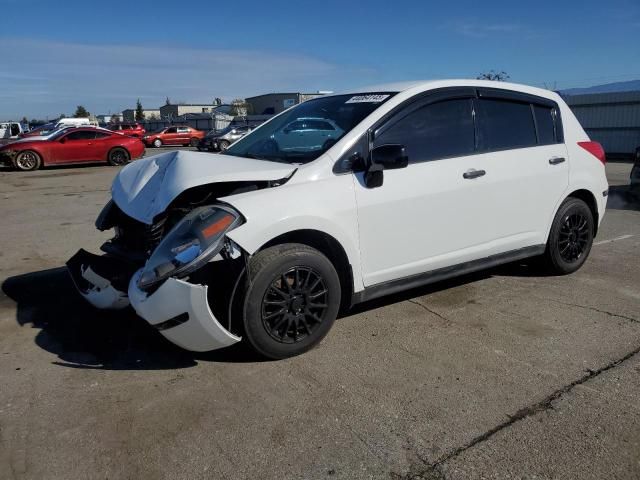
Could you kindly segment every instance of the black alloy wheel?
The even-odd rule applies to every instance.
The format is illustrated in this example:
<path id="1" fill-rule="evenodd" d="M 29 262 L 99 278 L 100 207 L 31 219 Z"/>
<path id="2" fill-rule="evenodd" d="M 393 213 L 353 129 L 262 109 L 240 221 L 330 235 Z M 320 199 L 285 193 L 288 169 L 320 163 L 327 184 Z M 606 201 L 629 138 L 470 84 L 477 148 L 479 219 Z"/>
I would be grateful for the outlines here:
<path id="1" fill-rule="evenodd" d="M 242 307 L 242 336 L 253 349 L 267 358 L 280 359 L 300 354 L 314 347 L 325 337 L 336 319 L 340 306 L 342 290 L 339 276 L 333 263 L 321 252 L 309 246 L 295 243 L 288 243 L 268 247 L 251 257 L 248 267 L 245 287 L 238 302 Z"/>
<path id="2" fill-rule="evenodd" d="M 569 263 L 577 261 L 584 254 L 588 244 L 590 235 L 589 222 L 586 216 L 581 212 L 574 212 L 564 216 L 558 235 L 558 249 L 563 260 Z"/>
<path id="3" fill-rule="evenodd" d="M 290 344 L 298 342 L 313 334 L 314 330 L 324 321 L 328 307 L 327 300 L 328 290 L 322 277 L 317 271 L 305 266 L 295 266 L 274 280 L 265 293 L 262 302 L 262 322 L 265 329 L 272 338 L 278 342 Z"/>
<path id="4" fill-rule="evenodd" d="M 554 218 L 549 235 L 544 255 L 544 259 L 550 273 L 555 274 L 566 274 L 574 272 L 580 268 L 586 260 L 592 247 L 596 223 L 594 219 L 594 214 L 584 200 L 569 196 L 560 206 Z"/>
<path id="5" fill-rule="evenodd" d="M 109 153 L 108 159 L 108 163 L 113 166 L 120 166 L 125 164 L 129 161 L 130 157 L 127 151 L 123 148 L 113 148 Z"/>

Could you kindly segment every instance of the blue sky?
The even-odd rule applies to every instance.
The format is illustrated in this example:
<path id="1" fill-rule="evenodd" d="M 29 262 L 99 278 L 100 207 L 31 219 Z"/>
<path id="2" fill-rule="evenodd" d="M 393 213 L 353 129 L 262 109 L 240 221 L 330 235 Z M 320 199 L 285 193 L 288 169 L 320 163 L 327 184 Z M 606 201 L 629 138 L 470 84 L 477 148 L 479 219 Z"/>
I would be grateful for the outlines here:
<path id="1" fill-rule="evenodd" d="M 275 91 L 345 90 L 352 87 L 391 81 L 436 78 L 468 78 L 490 69 L 508 71 L 512 81 L 552 88 L 567 88 L 640 78 L 640 3 L 636 0 L 507 2 L 371 0 L 360 3 L 329 0 L 306 2 L 228 0 L 224 1 L 80 1 L 0 0 L 0 118 L 56 117 L 61 113 L 71 114 L 79 103 L 95 114 L 131 108 L 139 97 L 145 108 L 159 107 L 168 95 L 174 101 L 209 102 L 216 96 L 226 100 Z"/>

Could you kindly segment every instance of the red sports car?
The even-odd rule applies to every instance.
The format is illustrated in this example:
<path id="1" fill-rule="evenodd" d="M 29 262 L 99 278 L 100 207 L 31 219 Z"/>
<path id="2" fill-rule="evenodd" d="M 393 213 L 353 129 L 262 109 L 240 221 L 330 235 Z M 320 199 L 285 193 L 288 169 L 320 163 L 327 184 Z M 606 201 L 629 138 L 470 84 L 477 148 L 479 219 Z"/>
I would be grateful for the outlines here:
<path id="1" fill-rule="evenodd" d="M 122 123 L 118 124 L 115 124 L 108 126 L 108 129 L 128 136 L 141 138 L 145 135 L 146 131 L 143 126 L 138 123 Z"/>
<path id="2" fill-rule="evenodd" d="M 123 165 L 129 161 L 141 157 L 146 149 L 140 139 L 125 136 L 105 129 L 87 127 L 64 129 L 42 139 L 25 138 L 0 147 L 0 163 L 9 164 L 19 170 L 28 171 L 37 169 L 44 165 L 51 165 L 105 161 L 112 165 Z"/>
<path id="3" fill-rule="evenodd" d="M 148 146 L 160 147 L 163 145 L 172 145 L 197 146 L 200 140 L 205 137 L 205 132 L 186 126 L 173 126 L 171 127 L 165 128 L 159 132 L 147 134 L 143 138 L 144 143 Z"/>

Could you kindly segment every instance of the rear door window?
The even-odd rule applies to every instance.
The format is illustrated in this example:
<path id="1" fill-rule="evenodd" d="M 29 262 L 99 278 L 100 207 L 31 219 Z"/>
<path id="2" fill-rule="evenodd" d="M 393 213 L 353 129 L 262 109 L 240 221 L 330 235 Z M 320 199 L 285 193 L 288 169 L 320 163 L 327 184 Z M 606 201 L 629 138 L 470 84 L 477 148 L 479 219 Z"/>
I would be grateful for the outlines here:
<path id="1" fill-rule="evenodd" d="M 450 157 L 468 155 L 474 153 L 474 127 L 472 111 L 472 101 L 468 98 L 460 98 L 441 101 L 436 103 L 428 104 L 413 111 L 394 123 L 390 124 L 389 128 L 382 127 L 380 134 L 376 134 L 374 146 L 386 144 L 403 144 L 406 148 L 410 163 L 434 160 Z"/>
<path id="2" fill-rule="evenodd" d="M 475 101 L 475 106 L 478 137 L 478 147 L 480 151 L 502 150 L 536 146 L 537 142 L 535 126 L 530 104 L 504 100 L 480 98 Z"/>

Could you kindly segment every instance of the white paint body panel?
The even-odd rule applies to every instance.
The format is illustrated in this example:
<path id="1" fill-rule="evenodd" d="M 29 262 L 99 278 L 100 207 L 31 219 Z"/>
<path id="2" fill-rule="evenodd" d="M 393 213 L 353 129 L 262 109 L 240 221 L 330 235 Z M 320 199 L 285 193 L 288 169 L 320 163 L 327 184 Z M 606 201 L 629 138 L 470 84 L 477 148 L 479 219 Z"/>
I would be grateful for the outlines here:
<path id="1" fill-rule="evenodd" d="M 568 162 L 553 166 L 547 162 L 553 156 L 566 156 L 564 144 L 523 149 L 509 150 L 413 164 L 404 169 L 386 171 L 382 187 L 371 189 L 364 187 L 361 173 L 356 175 L 356 192 L 364 282 L 366 286 L 486 257 L 508 251 L 545 243 L 548 218 L 568 184 Z M 487 171 L 484 176 L 473 179 L 463 179 L 463 173 L 472 169 Z"/>
<path id="2" fill-rule="evenodd" d="M 120 171 L 114 180 L 112 187 L 112 198 L 119 208 L 133 218 L 150 225 L 156 215 L 163 212 L 171 202 L 181 193 L 193 187 L 212 183 L 234 181 L 277 180 L 288 176 L 295 170 L 294 166 L 279 163 L 213 154 L 185 151 L 172 151 L 132 162 Z"/>
<path id="3" fill-rule="evenodd" d="M 241 338 L 232 334 L 221 325 L 212 313 L 207 300 L 207 286 L 196 285 L 174 278 L 167 279 L 156 291 L 149 295 L 137 287 L 137 282 L 142 269 L 131 278 L 128 293 L 130 301 L 137 314 L 146 320 L 152 325 L 157 325 L 187 312 L 189 318 L 186 322 L 171 328 L 159 332 L 174 344 L 191 351 L 208 351 L 226 347 L 238 342 Z"/>

